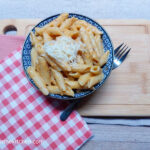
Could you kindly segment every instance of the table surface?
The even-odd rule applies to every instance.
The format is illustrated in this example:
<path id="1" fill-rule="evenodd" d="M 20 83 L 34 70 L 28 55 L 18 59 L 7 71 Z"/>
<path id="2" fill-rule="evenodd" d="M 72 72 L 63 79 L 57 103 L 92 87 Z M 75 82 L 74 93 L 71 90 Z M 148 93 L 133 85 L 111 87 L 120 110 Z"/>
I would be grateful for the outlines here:
<path id="1" fill-rule="evenodd" d="M 4 1 L 0 1 L 0 8 L 1 12 L 0 19 L 15 18 L 44 18 L 48 16 L 62 12 L 73 12 L 82 14 L 88 16 L 92 18 L 103 18 L 120 19 L 139 18 L 146 19 L 150 19 L 149 7 L 150 5 L 150 0 L 140 1 L 142 0 L 131 0 L 133 1 L 128 0 L 124 1 L 114 0 L 100 0 L 102 1 L 96 0 L 92 1 L 88 0 L 83 1 L 77 0 L 76 1 L 72 0 L 63 0 L 63 4 L 61 0 L 42 0 L 44 1 L 36 0 L 32 0 L 28 1 L 26 0 L 22 1 L 16 0 L 10 1 L 12 0 L 6 0 Z M 88 124 L 93 132 L 94 136 L 91 140 L 84 145 L 81 149 L 85 150 L 89 149 L 98 150 L 125 150 L 129 149 L 134 150 L 146 150 L 150 149 L 150 127 L 136 127 L 128 126 L 112 125 L 92 124 Z M 61 1 L 61 5 L 59 5 L 60 3 Z"/>
<path id="2" fill-rule="evenodd" d="M 137 19 L 150 19 L 149 7 L 150 5 L 150 0 L 126 0 L 122 1 L 118 0 L 83 0 L 85 1 L 77 0 L 63 0 L 63 2 L 60 0 L 22 0 L 24 1 L 16 0 L 1 0 L 0 3 L 0 8 L 1 12 L 0 15 L 0 19 L 19 18 L 45 18 L 52 15 L 63 12 L 72 12 L 82 14 L 90 17 L 95 19 L 99 18 L 100 19 L 130 19 L 128 18 Z"/>
<path id="3" fill-rule="evenodd" d="M 149 150 L 150 148 L 150 128 L 148 127 L 135 127 L 129 126 L 111 125 L 105 125 L 95 124 L 91 124 L 89 125 L 92 131 L 95 136 L 88 142 L 82 147 L 82 150 L 123 150 Z"/>

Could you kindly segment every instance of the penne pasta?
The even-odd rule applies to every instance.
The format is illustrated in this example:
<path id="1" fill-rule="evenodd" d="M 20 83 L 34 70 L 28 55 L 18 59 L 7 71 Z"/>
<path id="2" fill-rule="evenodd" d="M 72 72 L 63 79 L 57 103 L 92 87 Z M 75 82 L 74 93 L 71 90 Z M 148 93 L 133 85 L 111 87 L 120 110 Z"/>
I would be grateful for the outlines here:
<path id="1" fill-rule="evenodd" d="M 104 76 L 102 72 L 101 74 L 91 77 L 90 78 L 87 84 L 88 88 L 91 88 L 92 87 L 103 79 L 103 75 Z"/>
<path id="2" fill-rule="evenodd" d="M 80 25 L 76 24 L 77 21 L 70 27 L 71 31 L 79 31 L 81 27 Z"/>
<path id="3" fill-rule="evenodd" d="M 50 85 L 46 88 L 48 88 L 49 93 L 56 94 L 61 94 L 61 92 L 58 86 Z"/>
<path id="4" fill-rule="evenodd" d="M 52 37 L 49 36 L 47 32 L 43 32 L 44 43 L 45 43 L 52 40 Z"/>
<path id="5" fill-rule="evenodd" d="M 85 28 L 89 31 L 92 31 L 92 33 L 101 35 L 104 34 L 100 31 L 94 26 L 93 26 L 85 21 L 83 20 L 79 20 L 75 22 L 76 24 L 80 25 L 80 26 Z"/>
<path id="6" fill-rule="evenodd" d="M 89 31 L 88 33 L 90 38 L 91 43 L 93 48 L 96 53 L 97 60 L 98 59 L 100 58 L 100 55 L 98 47 L 97 47 L 95 38 L 92 32 L 93 31 Z"/>
<path id="7" fill-rule="evenodd" d="M 35 69 L 31 66 L 29 67 L 28 67 L 27 71 L 30 76 L 33 80 L 36 85 L 44 95 L 48 95 L 49 93 L 49 92 L 44 83 L 42 78 L 40 77 L 39 73 L 35 71 Z"/>
<path id="8" fill-rule="evenodd" d="M 79 37 L 79 32 L 77 31 L 73 31 L 66 29 L 64 29 L 63 32 L 65 35 L 74 39 L 77 39 L 78 35 Z"/>
<path id="9" fill-rule="evenodd" d="M 43 42 L 43 38 L 41 36 L 37 36 L 37 40 L 41 42 L 42 40 Z"/>
<path id="10" fill-rule="evenodd" d="M 89 31 L 92 31 L 92 34 L 93 32 L 96 36 L 96 34 L 100 35 L 104 34 L 94 26 L 93 26 L 90 24 L 88 28 Z"/>
<path id="11" fill-rule="evenodd" d="M 73 31 L 66 29 L 64 29 L 62 30 L 65 35 L 71 37 L 71 35 Z"/>
<path id="12" fill-rule="evenodd" d="M 108 60 L 109 52 L 110 51 L 107 51 L 101 56 L 100 61 L 100 66 L 104 66 L 102 65 L 106 64 L 107 60 Z"/>
<path id="13" fill-rule="evenodd" d="M 89 71 L 91 67 L 90 65 L 83 64 L 79 65 L 81 64 L 75 64 L 77 65 L 72 65 L 71 67 L 71 71 L 74 72 L 78 72 L 82 73 L 83 72 L 84 73 Z"/>
<path id="14" fill-rule="evenodd" d="M 41 28 L 37 27 L 35 29 L 35 35 L 39 35 L 42 36 L 44 31 L 45 31 L 45 28 Z"/>
<path id="15" fill-rule="evenodd" d="M 69 87 L 71 86 L 67 86 L 66 92 L 65 90 L 63 94 L 70 96 L 74 97 L 72 96 L 74 96 L 74 91 Z"/>
<path id="16" fill-rule="evenodd" d="M 67 19 L 61 24 L 60 29 L 65 29 L 70 27 L 77 19 L 78 18 L 71 17 L 73 18 L 69 18 Z"/>
<path id="17" fill-rule="evenodd" d="M 81 37 L 83 41 L 86 45 L 88 50 L 92 57 L 92 52 L 93 52 L 92 48 L 89 37 L 86 30 L 82 27 L 81 27 L 80 31 Z"/>
<path id="18" fill-rule="evenodd" d="M 51 70 L 50 71 L 50 77 L 51 85 L 56 85 L 54 86 L 58 85 L 56 83 L 56 81 L 53 74 Z M 49 69 L 51 69 L 50 67 Z"/>
<path id="19" fill-rule="evenodd" d="M 48 25 L 52 26 L 57 26 L 58 27 L 68 18 L 69 14 L 68 13 L 64 13 L 62 14 L 55 19 L 55 20 Z"/>
<path id="20" fill-rule="evenodd" d="M 32 48 L 31 53 L 31 62 L 33 67 L 35 68 L 37 62 L 37 58 L 38 56 L 37 52 L 35 48 Z"/>
<path id="21" fill-rule="evenodd" d="M 78 81 L 70 80 L 65 80 L 65 83 L 71 87 L 73 89 L 82 89 L 82 88 L 79 83 Z"/>
<path id="22" fill-rule="evenodd" d="M 50 27 L 46 30 L 49 35 L 54 36 L 58 36 L 63 35 L 62 31 L 57 27 Z"/>
<path id="23" fill-rule="evenodd" d="M 92 60 L 90 56 L 89 52 L 84 52 L 82 55 L 83 60 L 85 64 L 90 65 L 92 65 L 92 63 L 93 65 Z"/>
<path id="24" fill-rule="evenodd" d="M 41 44 L 40 43 L 36 43 L 38 44 L 35 44 L 35 48 L 37 52 L 38 55 L 41 56 L 45 54 L 45 52 Z"/>
<path id="25" fill-rule="evenodd" d="M 69 72 L 69 76 L 70 76 L 74 78 L 79 78 L 81 74 L 78 72 Z"/>
<path id="26" fill-rule="evenodd" d="M 95 38 L 96 43 L 97 47 L 97 49 L 99 50 L 99 54 L 100 58 L 104 53 L 104 50 L 102 41 L 100 37 L 100 35 L 96 35 Z"/>
<path id="27" fill-rule="evenodd" d="M 59 16 L 57 17 L 59 18 L 57 18 L 43 27 L 42 28 L 36 27 L 35 30 L 36 35 L 42 35 L 44 31 L 45 31 L 50 27 L 59 27 L 64 20 L 68 18 L 68 13 L 64 13 Z"/>
<path id="28" fill-rule="evenodd" d="M 48 55 L 45 55 L 45 58 L 48 63 L 50 66 L 58 71 L 61 71 L 61 68 L 54 62 L 50 59 Z"/>
<path id="29" fill-rule="evenodd" d="M 81 75 L 78 80 L 79 84 L 82 86 L 84 86 L 89 80 L 91 76 L 91 74 L 90 73 L 86 73 L 82 75 Z"/>
<path id="30" fill-rule="evenodd" d="M 90 70 L 91 73 L 96 75 L 101 73 L 102 71 L 102 69 L 98 66 L 92 66 Z"/>
<path id="31" fill-rule="evenodd" d="M 30 39 L 33 47 L 35 44 L 36 42 L 37 44 L 37 40 L 33 32 L 30 33 Z"/>
<path id="32" fill-rule="evenodd" d="M 71 67 L 65 62 L 60 62 L 54 58 L 49 55 L 50 59 L 54 62 L 64 71 L 71 71 Z"/>
<path id="33" fill-rule="evenodd" d="M 88 23 L 83 20 L 79 20 L 75 22 L 75 25 L 86 28 L 88 27 Z"/>
<path id="34" fill-rule="evenodd" d="M 43 57 L 38 57 L 38 71 L 40 75 L 43 79 L 45 83 L 46 86 L 47 84 L 47 86 L 51 84 L 50 77 L 50 73 L 48 65 L 46 61 Z"/>
<path id="35" fill-rule="evenodd" d="M 59 86 L 49 86 L 47 87 L 50 93 L 55 94 L 61 94 L 62 96 L 62 94 L 59 88 L 57 87 Z M 66 92 L 65 90 L 63 94 L 70 96 L 74 96 L 74 94 L 73 90 L 69 87 L 68 86 Z"/>
<path id="36" fill-rule="evenodd" d="M 65 85 L 64 78 L 60 72 L 56 71 L 56 70 L 51 68 L 51 70 L 55 79 L 58 86 L 60 90 L 64 92 L 65 90 L 66 92 L 66 86 Z"/>

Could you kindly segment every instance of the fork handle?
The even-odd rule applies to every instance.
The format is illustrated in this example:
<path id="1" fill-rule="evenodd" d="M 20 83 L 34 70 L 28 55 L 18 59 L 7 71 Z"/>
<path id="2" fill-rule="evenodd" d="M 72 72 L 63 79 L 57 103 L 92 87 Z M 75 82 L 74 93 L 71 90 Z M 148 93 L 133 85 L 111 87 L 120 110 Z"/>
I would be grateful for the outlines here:
<path id="1" fill-rule="evenodd" d="M 69 107 L 68 105 L 67 107 L 62 113 L 60 116 L 60 120 L 63 121 L 65 121 L 69 116 L 71 114 L 75 107 L 79 102 L 79 100 L 76 100 L 70 104 L 69 103 Z"/>
<path id="2" fill-rule="evenodd" d="M 113 70 L 117 68 L 118 67 L 113 61 L 112 70 Z"/>

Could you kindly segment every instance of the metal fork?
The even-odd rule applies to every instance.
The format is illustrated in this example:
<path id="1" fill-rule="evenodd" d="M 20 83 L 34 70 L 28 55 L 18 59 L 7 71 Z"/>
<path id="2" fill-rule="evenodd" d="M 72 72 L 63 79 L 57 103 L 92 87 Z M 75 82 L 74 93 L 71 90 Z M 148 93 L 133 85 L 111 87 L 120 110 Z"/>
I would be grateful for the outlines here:
<path id="1" fill-rule="evenodd" d="M 117 47 L 114 51 L 114 55 L 113 68 L 111 69 L 115 69 L 116 68 L 124 61 L 131 49 L 132 48 L 127 48 L 129 47 L 123 44 L 125 43 L 123 43 Z"/>
<path id="2" fill-rule="evenodd" d="M 123 44 L 125 43 L 123 43 L 117 47 L 114 51 L 114 58 L 113 65 L 112 69 L 114 69 L 121 65 L 127 56 L 131 49 L 132 48 L 127 48 L 129 47 Z M 74 108 L 80 101 L 81 100 L 76 100 L 70 104 L 62 113 L 60 117 L 60 120 L 65 121 L 69 116 L 74 109 Z"/>

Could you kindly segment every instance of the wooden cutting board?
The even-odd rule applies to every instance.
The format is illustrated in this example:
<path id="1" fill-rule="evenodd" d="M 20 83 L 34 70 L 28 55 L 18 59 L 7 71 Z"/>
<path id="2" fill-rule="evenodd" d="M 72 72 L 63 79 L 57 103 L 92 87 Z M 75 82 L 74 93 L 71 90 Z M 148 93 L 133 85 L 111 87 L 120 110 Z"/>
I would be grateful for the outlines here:
<path id="1" fill-rule="evenodd" d="M 109 34 L 112 40 L 115 48 L 118 45 L 123 42 L 132 48 L 132 49 L 128 57 L 122 65 L 118 68 L 112 71 L 110 76 L 103 86 L 92 95 L 84 99 L 78 108 L 78 110 L 82 116 L 123 116 L 127 117 L 131 116 L 142 117 L 140 116 L 146 117 L 150 117 L 150 21 L 146 20 L 96 20 L 102 25 L 103 25 L 106 30 Z M 3 34 L 5 30 L 7 30 L 12 27 L 17 29 L 17 35 L 26 36 L 33 26 L 41 20 L 39 19 L 32 20 L 28 19 L 20 19 L 16 20 L 0 20 L 0 34 Z"/>

